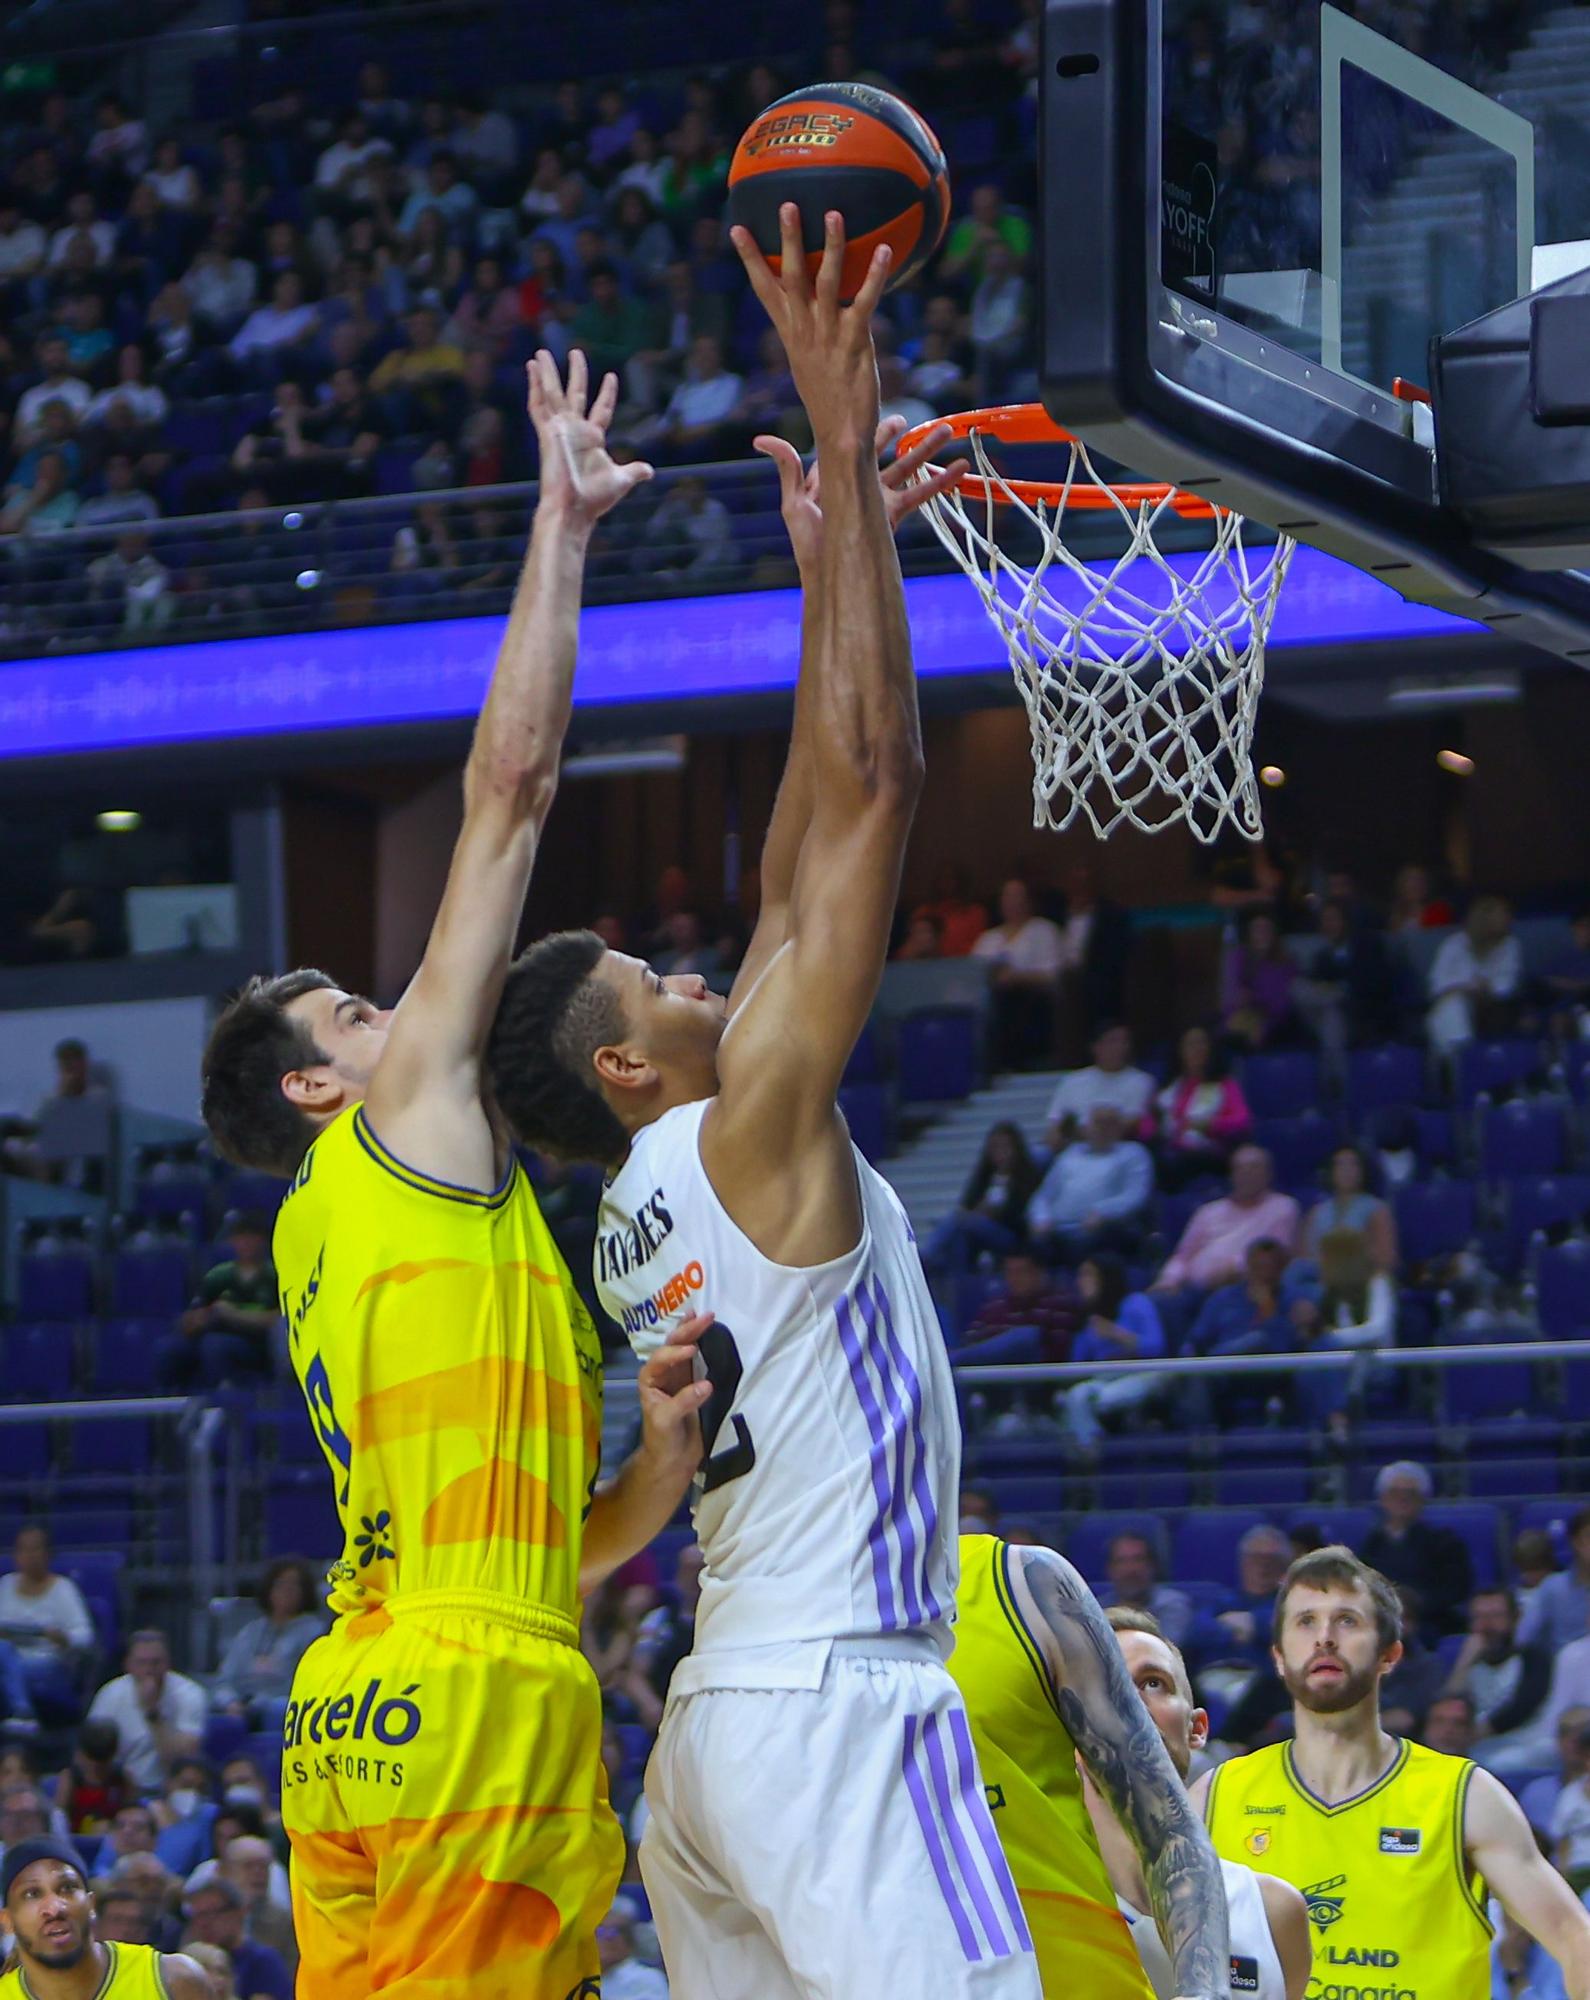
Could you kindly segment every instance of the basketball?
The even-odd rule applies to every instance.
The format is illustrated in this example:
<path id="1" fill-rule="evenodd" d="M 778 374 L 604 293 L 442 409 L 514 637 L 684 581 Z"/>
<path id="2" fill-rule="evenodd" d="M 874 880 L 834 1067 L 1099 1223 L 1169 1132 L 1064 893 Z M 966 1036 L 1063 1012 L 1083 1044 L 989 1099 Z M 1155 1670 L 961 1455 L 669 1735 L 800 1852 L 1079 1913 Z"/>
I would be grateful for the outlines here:
<path id="1" fill-rule="evenodd" d="M 738 143 L 729 172 L 728 220 L 747 227 L 776 272 L 780 265 L 780 206 L 793 201 L 799 209 L 809 268 L 814 275 L 820 262 L 826 211 L 837 210 L 844 216 L 847 237 L 841 285 L 841 298 L 851 299 L 862 284 L 876 247 L 888 243 L 895 259 L 888 283 L 895 286 L 920 268 L 938 247 L 946 228 L 950 198 L 946 161 L 937 137 L 918 113 L 892 94 L 860 83 L 833 83 L 795 91 L 774 102 L 756 118 Z"/>

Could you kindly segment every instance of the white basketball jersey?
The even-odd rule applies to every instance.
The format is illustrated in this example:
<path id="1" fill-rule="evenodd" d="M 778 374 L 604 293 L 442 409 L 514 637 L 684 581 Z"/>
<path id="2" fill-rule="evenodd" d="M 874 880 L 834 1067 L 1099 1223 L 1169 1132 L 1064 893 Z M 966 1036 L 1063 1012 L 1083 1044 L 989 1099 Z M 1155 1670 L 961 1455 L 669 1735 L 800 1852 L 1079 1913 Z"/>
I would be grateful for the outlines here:
<path id="1" fill-rule="evenodd" d="M 1257 1874 L 1248 1868 L 1222 1859 L 1220 1863 L 1228 1901 L 1232 1996 L 1253 1995 L 1259 2000 L 1286 2000 L 1285 1978 L 1270 1930 Z M 1175 2000 L 1177 1992 L 1170 1960 L 1153 1917 L 1136 1910 L 1123 1899 L 1118 1899 L 1146 1974 L 1158 2000 Z"/>
<path id="2" fill-rule="evenodd" d="M 960 1438 L 953 1383 L 942 1333 L 903 1208 L 889 1185 L 855 1152 L 863 1217 L 860 1243 L 843 1258 L 807 1269 L 778 1265 L 762 1255 L 726 1213 L 701 1162 L 698 1136 L 711 1099 L 672 1110 L 635 1136 L 626 1164 L 603 1191 L 594 1268 L 601 1300 L 644 1359 L 679 1318 L 706 1310 L 719 1322 L 703 1345 L 716 1392 L 702 1414 L 710 1451 L 695 1488 L 694 1519 L 705 1558 L 691 1683 L 712 1686 L 710 1658 L 715 1652 L 917 1630 L 946 1634 L 956 1586 Z"/>

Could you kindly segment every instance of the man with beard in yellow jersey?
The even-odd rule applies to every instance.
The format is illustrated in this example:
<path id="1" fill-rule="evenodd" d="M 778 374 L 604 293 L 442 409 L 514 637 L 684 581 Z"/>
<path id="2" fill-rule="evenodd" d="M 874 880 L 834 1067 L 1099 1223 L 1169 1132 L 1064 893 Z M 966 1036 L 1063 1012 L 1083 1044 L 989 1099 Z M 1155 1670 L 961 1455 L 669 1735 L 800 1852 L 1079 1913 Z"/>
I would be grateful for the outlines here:
<path id="1" fill-rule="evenodd" d="M 962 1693 L 994 1820 L 1021 1899 L 1046 1995 L 1057 2000 L 1152 2000 L 1152 1993 L 1111 1885 L 1082 1793 L 1078 1754 L 1137 1849 L 1182 2000 L 1224 2000 L 1230 1994 L 1225 1901 L 1218 1865 L 1156 1730 L 1131 1680 L 1106 1616 L 1074 1568 L 1054 1552 L 975 1534 L 961 1536 L 955 1639 L 948 1667 Z"/>
<path id="2" fill-rule="evenodd" d="M 648 1541 L 677 1508 L 701 1453 L 698 1411 L 709 1390 L 690 1379 L 701 1318 L 681 1329 L 642 1374 L 643 1445 L 608 1489 L 594 1494 L 600 1439 L 602 1349 L 481 1084 L 483 1050 L 507 968 L 568 722 L 585 551 L 595 522 L 648 471 L 614 464 L 604 443 L 618 388 L 610 375 L 587 412 L 585 360 L 572 355 L 566 388 L 545 352 L 529 366 L 529 407 L 540 445 L 541 491 L 525 564 L 464 776 L 464 819 L 424 962 L 396 1009 L 385 1013 L 317 971 L 253 982 L 219 1018 L 204 1056 L 204 1117 L 227 1158 L 291 1177 L 273 1245 L 293 1361 L 334 1480 L 345 1545 L 331 1576 L 335 1627 L 302 1656 L 285 1722 L 282 1813 L 292 1841 L 294 1914 L 305 1999 L 562 2000 L 599 1976 L 595 1931 L 616 1887 L 624 1846 L 606 1799 L 598 1686 L 577 1645 L 580 1594 Z"/>
<path id="3" fill-rule="evenodd" d="M 1276 1599 L 1273 1658 L 1293 1702 L 1295 1738 L 1219 1765 L 1194 1788 L 1221 1857 L 1290 1881 L 1306 1898 L 1313 1936 L 1312 2000 L 1490 2000 L 1492 1929 L 1486 1913 L 1487 1892 L 1557 1959 L 1570 2000 L 1590 2000 L 1590 1915 L 1540 1852 L 1522 1810 L 1494 1776 L 1468 1762 L 1386 1734 L 1379 1713 L 1380 1682 L 1401 1657 L 1401 1606 L 1390 1582 L 1343 1546 L 1315 1550 L 1291 1565 Z"/>
<path id="4" fill-rule="evenodd" d="M 95 1935 L 95 1907 L 79 1855 L 71 1843 L 43 1838 L 15 1843 L 0 1862 L 0 1902 L 16 1948 L 0 1977 L 0 2000 L 209 2000 L 211 1985 L 199 1966 L 185 1955 L 163 1954 L 152 1948 L 99 1942 Z"/>

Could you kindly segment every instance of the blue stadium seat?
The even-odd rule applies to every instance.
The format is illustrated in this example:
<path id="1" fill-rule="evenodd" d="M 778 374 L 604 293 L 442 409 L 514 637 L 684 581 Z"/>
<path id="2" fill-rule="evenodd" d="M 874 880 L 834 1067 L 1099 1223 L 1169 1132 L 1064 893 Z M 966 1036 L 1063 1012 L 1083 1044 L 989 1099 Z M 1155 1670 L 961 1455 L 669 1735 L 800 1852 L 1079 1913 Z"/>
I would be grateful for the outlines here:
<path id="1" fill-rule="evenodd" d="M 1457 1097 L 1462 1106 L 1470 1106 L 1478 1095 L 1485 1093 L 1495 1096 L 1516 1090 L 1542 1076 L 1546 1066 L 1541 1044 L 1526 1037 L 1470 1041 L 1459 1048 L 1456 1069 Z"/>
<path id="2" fill-rule="evenodd" d="M 112 1268 L 111 1311 L 123 1317 L 152 1317 L 179 1314 L 190 1302 L 191 1286 L 190 1258 L 185 1248 L 164 1244 L 143 1248 L 125 1248 L 117 1252 Z"/>
<path id="3" fill-rule="evenodd" d="M 64 1552 L 84 1553 L 125 1548 L 133 1538 L 133 1515 L 130 1507 L 98 1502 L 84 1505 L 67 1489 L 58 1494 L 50 1516 L 52 1532 L 57 1546 Z"/>
<path id="4" fill-rule="evenodd" d="M 1538 1402 L 1534 1370 L 1525 1347 L 1517 1359 L 1453 1366 L 1443 1370 L 1443 1401 L 1448 1422 L 1472 1425 L 1531 1411 Z"/>
<path id="5" fill-rule="evenodd" d="M 1287 1510 L 1286 1526 L 1311 1526 L 1322 1534 L 1327 1543 L 1339 1543 L 1355 1550 L 1359 1548 L 1378 1518 L 1376 1510 L 1365 1506 L 1343 1506 L 1332 1503 L 1325 1503 L 1318 1506 L 1307 1505 Z"/>
<path id="6" fill-rule="evenodd" d="M 1471 1553 L 1475 1588 L 1489 1588 L 1500 1580 L 1499 1541 L 1501 1514 L 1495 1506 L 1484 1502 L 1432 1502 L 1425 1510 L 1423 1518 L 1431 1525 L 1449 1528 L 1463 1540 Z"/>
<path id="7" fill-rule="evenodd" d="M 1170 1513 L 1190 1505 L 1193 1498 L 1193 1479 L 1190 1470 L 1165 1467 L 1156 1469 L 1135 1468 L 1128 1473 L 1100 1474 L 1093 1481 L 1098 1504 L 1114 1511 L 1145 1507 Z"/>
<path id="8" fill-rule="evenodd" d="M 996 1501 L 1002 1517 L 1009 1519 L 1022 1519 L 1059 1513 L 1062 1506 L 1062 1467 L 1057 1451 L 1053 1467 L 1046 1472 L 1014 1476 L 995 1475 L 981 1479 L 976 1483 L 988 1491 Z"/>
<path id="9" fill-rule="evenodd" d="M 75 1394 L 75 1327 L 60 1321 L 28 1322 L 18 1321 L 0 1331 L 0 1399 L 7 1403 L 29 1403 L 68 1399 Z M 0 1451 L 8 1452 L 24 1431 L 9 1427 L 0 1436 Z"/>
<path id="10" fill-rule="evenodd" d="M 1116 1535 L 1126 1533 L 1142 1534 L 1149 1538 L 1158 1554 L 1162 1571 L 1166 1568 L 1169 1556 L 1165 1522 L 1159 1514 L 1132 1510 L 1093 1513 L 1068 1525 L 1063 1536 L 1062 1551 L 1090 1583 L 1101 1582 L 1106 1575 L 1108 1545 Z"/>
<path id="11" fill-rule="evenodd" d="M 213 1766 L 219 1767 L 232 1758 L 244 1753 L 249 1734 L 246 1718 L 219 1711 L 207 1717 L 201 1740 L 201 1749 L 204 1756 Z"/>
<path id="12" fill-rule="evenodd" d="M 92 1309 L 93 1266 L 86 1252 L 62 1250 L 26 1252 L 19 1258 L 17 1313 L 24 1320 L 74 1321 L 87 1317 Z"/>
<path id="13" fill-rule="evenodd" d="M 1580 1239 L 1542 1249 L 1537 1262 L 1535 1276 L 1537 1310 L 1543 1335 L 1551 1339 L 1576 1339 L 1590 1336 L 1590 1242 Z"/>
<path id="14" fill-rule="evenodd" d="M 899 1023 L 897 1057 L 898 1086 L 901 1098 L 909 1102 L 945 1102 L 965 1099 L 976 1087 L 979 1069 L 979 1015 L 967 1008 L 930 1008 L 907 1015 Z"/>
<path id="15" fill-rule="evenodd" d="M 1238 1546 L 1242 1537 L 1260 1517 L 1258 1509 L 1238 1507 L 1230 1510 L 1191 1509 L 1172 1524 L 1169 1579 L 1179 1585 L 1185 1582 L 1205 1583 L 1234 1588 L 1238 1581 Z"/>
<path id="16" fill-rule="evenodd" d="M 1477 1427 L 1467 1433 L 1464 1474 L 1467 1491 L 1475 1499 L 1508 1499 L 1526 1495 L 1551 1495 L 1562 1491 L 1564 1469 L 1560 1456 L 1562 1429 L 1557 1423 L 1519 1417 Z"/>
<path id="17" fill-rule="evenodd" d="M 1313 1108 L 1293 1117 L 1255 1119 L 1252 1137 L 1255 1143 L 1267 1149 L 1273 1157 L 1277 1182 L 1286 1187 L 1314 1184 L 1320 1168 L 1343 1139 L 1340 1120 Z"/>
<path id="18" fill-rule="evenodd" d="M 281 1469 L 270 1473 L 265 1497 L 264 1516 L 265 1552 L 271 1556 L 295 1552 L 312 1561 L 330 1561 L 339 1551 L 342 1538 L 330 1480 L 324 1468 L 307 1468 L 300 1470 Z"/>
<path id="19" fill-rule="evenodd" d="M 886 1087 L 880 1083 L 855 1083 L 842 1086 L 838 1093 L 838 1105 L 848 1125 L 852 1139 L 868 1162 L 875 1165 L 891 1151 L 889 1113 Z"/>
<path id="20" fill-rule="evenodd" d="M 1299 1460 L 1287 1465 L 1255 1465 L 1236 1458 L 1222 1463 L 1214 1473 L 1213 1498 L 1218 1506 L 1258 1508 L 1303 1504 L 1309 1496 L 1312 1478 L 1307 1464 Z"/>
<path id="21" fill-rule="evenodd" d="M 842 1081 L 845 1086 L 864 1083 L 875 1084 L 883 1081 L 884 1075 L 880 1039 L 875 1025 L 869 1021 L 863 1027 L 844 1070 Z"/>
<path id="22" fill-rule="evenodd" d="M 0 1459 L 3 1463 L 0 1478 L 8 1487 L 44 1480 L 49 1474 L 51 1465 L 52 1431 L 49 1423 L 30 1421 L 0 1428 Z M 29 1512 L 18 1497 L 17 1512 Z"/>
<path id="23" fill-rule="evenodd" d="M 172 1324 L 166 1319 L 114 1318 L 99 1322 L 92 1341 L 91 1388 L 101 1396 L 150 1394 L 155 1392 L 157 1344 L 172 1336 Z"/>
<path id="24" fill-rule="evenodd" d="M 1482 1174 L 1491 1179 L 1529 1174 L 1548 1175 L 1559 1172 L 1564 1164 L 1567 1136 L 1565 1111 L 1562 1102 L 1516 1100 L 1486 1109 L 1480 1119 L 1479 1157 Z"/>
<path id="25" fill-rule="evenodd" d="M 1528 1255 L 1533 1238 L 1550 1229 L 1583 1224 L 1590 1215 L 1590 1173 L 1554 1175 L 1521 1175 L 1509 1179 L 1501 1191 L 1503 1202 L 1503 1225 L 1493 1248 L 1507 1272 L 1516 1272 Z"/>
<path id="26" fill-rule="evenodd" d="M 1369 1112 L 1387 1107 L 1417 1104 L 1426 1092 L 1427 1060 L 1423 1048 L 1403 1045 L 1351 1051 L 1348 1057 L 1345 1096 L 1347 1110 L 1356 1127 Z"/>
<path id="27" fill-rule="evenodd" d="M 1409 1184 L 1397 1191 L 1393 1202 L 1402 1257 L 1408 1265 L 1463 1250 L 1474 1237 L 1476 1226 L 1475 1190 L 1470 1183 L 1451 1180 Z"/>
<path id="28" fill-rule="evenodd" d="M 208 1180 L 201 1173 L 173 1173 L 156 1170 L 142 1178 L 135 1189 L 134 1207 L 140 1216 L 156 1219 L 175 1219 L 186 1215 L 203 1216 L 207 1210 L 210 1188 Z"/>
<path id="29" fill-rule="evenodd" d="M 218 1193 L 221 1208 L 226 1211 L 259 1210 L 273 1217 L 287 1189 L 288 1182 L 278 1177 L 247 1170 L 235 1170 L 221 1182 Z"/>
<path id="30" fill-rule="evenodd" d="M 1307 1051 L 1252 1055 L 1243 1062 L 1240 1075 L 1242 1091 L 1256 1118 L 1293 1118 L 1319 1105 L 1323 1088 L 1319 1056 Z"/>
<path id="31" fill-rule="evenodd" d="M 73 1468 L 78 1474 L 138 1476 L 147 1473 L 151 1465 L 151 1445 L 150 1426 L 147 1419 L 111 1418 L 90 1418 L 73 1423 L 70 1438 Z"/>

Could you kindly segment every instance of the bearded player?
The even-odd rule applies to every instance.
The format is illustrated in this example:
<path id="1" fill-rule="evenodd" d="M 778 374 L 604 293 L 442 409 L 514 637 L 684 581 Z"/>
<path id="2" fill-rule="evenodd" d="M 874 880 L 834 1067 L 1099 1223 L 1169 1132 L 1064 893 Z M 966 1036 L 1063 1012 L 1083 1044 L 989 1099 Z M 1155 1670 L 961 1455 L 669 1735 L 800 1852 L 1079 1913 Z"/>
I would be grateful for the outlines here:
<path id="1" fill-rule="evenodd" d="M 153 1948 L 100 1942 L 95 1935 L 95 1903 L 84 1873 L 82 1858 L 71 1843 L 42 1837 L 13 1844 L 0 1860 L 0 1903 L 15 1944 L 14 1956 L 0 1975 L 0 2000 L 208 2000 L 212 1988 L 201 1967 L 185 1955 L 163 1954 Z"/>
<path id="2" fill-rule="evenodd" d="M 1569 2000 L 1590 2000 L 1590 1915 L 1541 1853 L 1521 1808 L 1493 1775 L 1469 1762 L 1389 1735 L 1380 1724 L 1380 1685 L 1402 1655 L 1400 1601 L 1386 1578 L 1340 1546 L 1320 1549 L 1294 1561 L 1279 1589 L 1274 1614 L 1274 1663 L 1293 1701 L 1294 1739 L 1221 1764 L 1193 1789 L 1222 1858 L 1278 1876 L 1303 1892 L 1312 1922 L 1314 1983 L 1321 1994 L 1390 1988 L 1437 2000 L 1490 2000 L 1492 1935 L 1486 1892 L 1560 1963 Z"/>
<path id="3" fill-rule="evenodd" d="M 587 413 L 584 357 L 572 355 L 566 388 L 544 352 L 530 366 L 529 405 L 540 447 L 542 485 L 524 567 L 464 775 L 463 825 L 423 964 L 395 1010 L 384 1011 L 312 970 L 254 982 L 217 1021 L 204 1058 L 205 1120 L 227 1157 L 293 1178 L 275 1227 L 274 1254 L 295 1367 L 335 1482 L 346 1546 L 332 1573 L 335 1626 L 302 1656 L 285 1722 L 282 1814 L 290 1832 L 301 1991 L 317 2000 L 468 1992 L 476 2000 L 564 1996 L 599 1974 L 595 1929 L 615 1890 L 624 1852 L 602 1778 L 600 1691 L 577 1645 L 580 1592 L 646 1542 L 676 1509 L 699 1457 L 702 1384 L 689 1383 L 690 1353 L 676 1344 L 655 1356 L 641 1382 L 646 1441 L 612 1487 L 590 1500 L 600 1453 L 601 1346 L 483 1089 L 482 1053 L 513 945 L 569 717 L 584 557 L 594 524 L 648 471 L 614 464 L 604 443 L 618 388 L 609 375 Z"/>
<path id="4" fill-rule="evenodd" d="M 644 1351 L 696 1303 L 717 1315 L 702 1351 L 715 1385 L 696 1522 L 706 1560 L 693 1652 L 676 1671 L 646 1785 L 651 1814 L 640 1859 L 672 1983 L 692 2000 L 857 2000 L 869 1994 L 1038 1996 L 1027 1922 L 991 1821 L 962 1702 L 944 1666 L 956 1577 L 957 1413 L 943 1340 L 902 1207 L 853 1146 L 836 1103 L 842 1073 L 877 992 L 923 771 L 904 593 L 875 452 L 880 401 L 871 320 L 889 268 L 881 248 L 851 306 L 838 300 L 844 225 L 831 212 L 816 284 L 808 277 L 795 208 L 785 206 L 779 277 L 741 229 L 733 240 L 783 343 L 817 443 L 818 497 L 794 495 L 803 586 L 802 660 L 790 757 L 765 849 L 759 927 L 727 1008 L 697 980 L 663 979 L 584 932 L 533 946 L 511 973 L 491 1046 L 492 1086 L 520 1136 L 611 1170 L 599 1218 L 597 1275 L 604 1302 Z"/>

